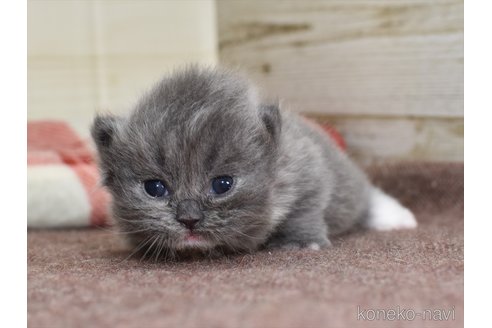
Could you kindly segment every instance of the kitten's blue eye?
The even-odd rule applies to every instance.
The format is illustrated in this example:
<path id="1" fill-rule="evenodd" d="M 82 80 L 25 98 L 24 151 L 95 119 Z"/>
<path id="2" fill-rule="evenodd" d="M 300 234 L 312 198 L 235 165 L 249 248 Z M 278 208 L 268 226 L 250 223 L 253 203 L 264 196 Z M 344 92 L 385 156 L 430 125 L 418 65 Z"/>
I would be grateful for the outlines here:
<path id="1" fill-rule="evenodd" d="M 168 191 L 164 184 L 161 180 L 148 180 L 144 182 L 144 186 L 145 190 L 150 196 L 155 197 L 162 197 L 168 194 Z"/>
<path id="2" fill-rule="evenodd" d="M 217 177 L 212 180 L 212 191 L 216 194 L 222 194 L 228 191 L 232 188 L 233 182 L 233 178 L 229 176 L 219 176 L 221 177 Z"/>

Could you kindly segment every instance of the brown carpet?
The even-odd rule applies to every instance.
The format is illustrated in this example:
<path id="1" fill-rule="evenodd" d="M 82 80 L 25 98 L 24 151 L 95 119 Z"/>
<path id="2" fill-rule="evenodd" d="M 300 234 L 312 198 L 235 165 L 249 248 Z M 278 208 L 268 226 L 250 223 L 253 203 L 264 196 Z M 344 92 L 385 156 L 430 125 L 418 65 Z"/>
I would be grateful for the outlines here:
<path id="1" fill-rule="evenodd" d="M 117 236 L 106 230 L 28 231 L 28 327 L 458 327 L 463 326 L 463 164 L 434 164 L 414 163 L 373 167 L 369 171 L 374 181 L 414 210 L 420 225 L 417 230 L 390 232 L 359 232 L 335 239 L 333 248 L 317 252 L 307 250 L 265 252 L 216 260 L 206 260 L 175 263 L 147 263 L 134 259 L 123 261 L 128 254 Z M 448 320 L 444 320 L 446 314 L 452 314 Z"/>

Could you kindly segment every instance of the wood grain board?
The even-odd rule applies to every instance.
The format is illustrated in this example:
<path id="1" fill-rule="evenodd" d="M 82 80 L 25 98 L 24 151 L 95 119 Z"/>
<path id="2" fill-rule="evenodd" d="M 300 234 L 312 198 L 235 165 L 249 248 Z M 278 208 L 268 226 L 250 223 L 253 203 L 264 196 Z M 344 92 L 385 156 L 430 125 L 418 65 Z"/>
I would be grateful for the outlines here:
<path id="1" fill-rule="evenodd" d="M 277 98 L 291 110 L 320 115 L 329 120 L 342 131 L 360 161 L 382 159 L 463 160 L 463 1 L 421 1 L 411 0 L 389 1 L 348 1 L 330 0 L 278 1 L 264 0 L 236 1 L 218 0 L 219 56 L 221 62 L 247 71 L 268 97 Z"/>
<path id="2" fill-rule="evenodd" d="M 361 115 L 357 116 L 306 114 L 321 123 L 328 123 L 336 127 L 343 136 L 347 144 L 349 155 L 361 164 L 371 164 L 382 161 L 451 161 L 464 162 L 464 143 L 463 136 L 464 128 L 463 119 L 458 118 L 402 117 Z"/>

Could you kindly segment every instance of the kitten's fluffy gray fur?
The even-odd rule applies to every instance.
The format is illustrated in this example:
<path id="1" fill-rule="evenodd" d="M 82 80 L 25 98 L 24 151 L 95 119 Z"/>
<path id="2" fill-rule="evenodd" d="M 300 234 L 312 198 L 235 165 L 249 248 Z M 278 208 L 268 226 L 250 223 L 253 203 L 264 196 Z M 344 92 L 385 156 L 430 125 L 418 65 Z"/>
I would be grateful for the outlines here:
<path id="1" fill-rule="evenodd" d="M 247 80 L 228 70 L 200 68 L 192 66 L 165 78 L 143 97 L 129 117 L 97 116 L 93 124 L 92 134 L 98 149 L 103 178 L 113 197 L 113 213 L 120 227 L 126 234 L 133 247 L 157 256 L 162 255 L 171 256 L 193 250 L 204 252 L 249 252 L 262 247 L 308 247 L 317 248 L 330 245 L 329 236 L 343 232 L 369 220 L 371 209 L 371 193 L 374 189 L 366 177 L 333 142 L 329 137 L 315 126 L 296 115 L 279 109 L 278 105 L 266 105 L 260 102 L 254 89 Z M 179 205 L 187 211 L 185 204 L 195 204 L 188 211 L 200 211 L 201 219 L 192 233 L 196 237 L 190 239 L 190 230 L 176 220 Z M 170 191 L 169 197 L 151 198 L 144 189 L 143 182 L 150 179 L 163 180 Z M 210 185 L 213 177 L 228 175 L 234 178 L 233 189 L 222 195 L 213 195 Z"/>

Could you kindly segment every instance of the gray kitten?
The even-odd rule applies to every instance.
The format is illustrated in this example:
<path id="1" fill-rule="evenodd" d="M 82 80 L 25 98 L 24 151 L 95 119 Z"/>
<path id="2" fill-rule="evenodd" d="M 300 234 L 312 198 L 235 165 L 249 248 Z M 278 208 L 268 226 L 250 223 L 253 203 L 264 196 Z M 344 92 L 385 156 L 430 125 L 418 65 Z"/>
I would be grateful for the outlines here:
<path id="1" fill-rule="evenodd" d="M 288 111 L 280 111 L 278 105 L 266 105 L 259 102 L 256 92 L 247 80 L 230 71 L 219 69 L 203 69 L 193 66 L 165 78 L 142 98 L 128 118 L 96 116 L 92 129 L 92 135 L 97 146 L 103 178 L 113 197 L 113 214 L 135 250 L 154 255 L 170 257 L 197 251 L 203 253 L 250 252 L 263 247 L 304 248 L 318 249 L 330 245 L 329 237 L 359 225 L 382 230 L 416 227 L 415 216 L 394 199 L 372 186 L 366 177 L 319 127 Z"/>

